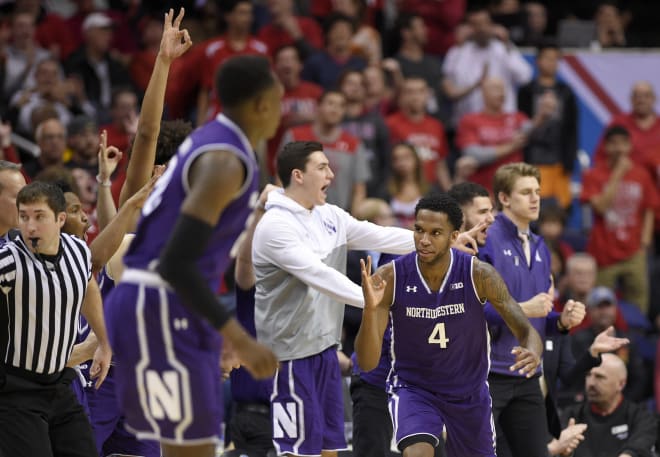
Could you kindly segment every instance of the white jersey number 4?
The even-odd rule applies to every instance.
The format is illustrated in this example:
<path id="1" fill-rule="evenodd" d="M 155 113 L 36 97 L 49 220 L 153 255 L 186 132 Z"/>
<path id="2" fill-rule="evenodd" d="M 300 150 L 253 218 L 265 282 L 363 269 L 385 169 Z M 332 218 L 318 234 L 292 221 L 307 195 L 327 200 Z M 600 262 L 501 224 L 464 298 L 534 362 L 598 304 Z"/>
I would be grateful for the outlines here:
<path id="1" fill-rule="evenodd" d="M 447 344 L 449 340 L 446 336 L 445 327 L 445 323 L 437 323 L 428 338 L 428 344 L 439 344 L 440 348 L 444 349 L 447 348 Z"/>

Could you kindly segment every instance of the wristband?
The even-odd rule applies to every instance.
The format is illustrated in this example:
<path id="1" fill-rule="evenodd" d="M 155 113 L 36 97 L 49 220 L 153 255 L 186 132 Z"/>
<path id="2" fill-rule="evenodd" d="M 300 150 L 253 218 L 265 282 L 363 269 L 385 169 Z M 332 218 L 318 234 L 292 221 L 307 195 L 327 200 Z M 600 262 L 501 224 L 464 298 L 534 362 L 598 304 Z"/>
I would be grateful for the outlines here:
<path id="1" fill-rule="evenodd" d="M 112 184 L 110 180 L 109 179 L 103 180 L 102 181 L 99 174 L 96 175 L 96 180 L 99 185 L 103 187 L 111 187 Z"/>

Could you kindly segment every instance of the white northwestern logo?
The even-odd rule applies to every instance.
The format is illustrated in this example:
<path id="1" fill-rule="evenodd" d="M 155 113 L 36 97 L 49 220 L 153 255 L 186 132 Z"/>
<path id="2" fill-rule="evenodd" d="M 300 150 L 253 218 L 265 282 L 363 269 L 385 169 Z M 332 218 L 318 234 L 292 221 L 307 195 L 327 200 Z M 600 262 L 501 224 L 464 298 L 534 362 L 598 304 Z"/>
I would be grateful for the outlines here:
<path id="1" fill-rule="evenodd" d="M 417 286 L 406 286 L 406 292 L 411 292 L 416 293 L 417 291 Z"/>

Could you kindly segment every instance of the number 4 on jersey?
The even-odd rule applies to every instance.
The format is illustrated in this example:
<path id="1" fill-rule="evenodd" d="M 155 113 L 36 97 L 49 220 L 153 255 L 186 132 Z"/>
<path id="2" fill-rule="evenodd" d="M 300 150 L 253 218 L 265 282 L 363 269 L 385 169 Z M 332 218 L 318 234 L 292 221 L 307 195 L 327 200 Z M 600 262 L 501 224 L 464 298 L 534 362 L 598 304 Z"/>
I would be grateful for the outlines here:
<path id="1" fill-rule="evenodd" d="M 428 344 L 439 344 L 442 349 L 447 348 L 447 344 L 449 340 L 446 336 L 445 327 L 445 323 L 437 323 L 428 338 Z"/>

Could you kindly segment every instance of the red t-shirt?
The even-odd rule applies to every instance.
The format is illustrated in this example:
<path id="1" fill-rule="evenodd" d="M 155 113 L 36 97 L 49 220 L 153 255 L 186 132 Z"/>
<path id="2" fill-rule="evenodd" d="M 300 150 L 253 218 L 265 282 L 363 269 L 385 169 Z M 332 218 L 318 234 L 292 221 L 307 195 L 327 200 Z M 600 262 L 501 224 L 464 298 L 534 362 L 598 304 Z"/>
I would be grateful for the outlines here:
<path id="1" fill-rule="evenodd" d="M 633 148 L 631 152 L 631 158 L 634 160 L 643 160 L 648 151 L 660 151 L 660 117 L 656 118 L 655 122 L 647 129 L 641 129 L 636 122 L 631 112 L 614 116 L 607 128 L 615 125 L 619 125 L 625 127 L 629 131 Z M 606 161 L 606 157 L 603 138 L 601 137 L 594 153 L 594 164 L 599 164 Z"/>
<path id="2" fill-rule="evenodd" d="M 147 86 L 154 68 L 157 56 L 157 52 L 146 49 L 136 52 L 131 58 L 129 69 L 130 76 L 133 82 L 142 92 L 146 91 Z"/>
<path id="3" fill-rule="evenodd" d="M 470 146 L 482 146 L 493 147 L 510 142 L 528 120 L 526 115 L 519 112 L 505 113 L 494 115 L 483 113 L 472 113 L 464 115 L 459 122 L 456 137 L 456 145 L 461 151 Z M 481 166 L 469 177 L 470 181 L 480 184 L 492 192 L 494 174 L 499 167 L 507 163 L 518 162 L 523 160 L 522 150 L 517 150 L 499 159 L 492 163 Z"/>
<path id="4" fill-rule="evenodd" d="M 293 141 L 316 141 L 321 143 L 330 161 L 332 159 L 331 152 L 334 151 L 349 155 L 356 155 L 361 144 L 359 138 L 355 137 L 342 129 L 341 133 L 335 141 L 331 142 L 324 142 L 319 139 L 313 130 L 312 124 L 295 127 L 290 132 Z M 340 164 L 334 164 L 330 164 L 332 170 L 335 174 L 339 174 L 341 170 Z"/>
<path id="5" fill-rule="evenodd" d="M 252 54 L 263 55 L 268 55 L 268 48 L 264 42 L 260 41 L 251 36 L 243 49 L 236 49 L 232 47 L 231 42 L 227 40 L 224 36 L 220 36 L 205 42 L 203 49 L 203 55 L 200 69 L 202 70 L 201 83 L 203 88 L 211 90 L 214 88 L 214 81 L 217 70 L 222 63 L 231 57 L 239 55 L 248 55 Z"/>
<path id="6" fill-rule="evenodd" d="M 638 252 L 641 247 L 641 237 L 644 213 L 648 209 L 656 209 L 658 205 L 657 191 L 647 171 L 639 166 L 634 166 L 625 174 L 620 183 L 611 206 L 604 215 L 593 210 L 593 224 L 587 246 L 587 251 L 594 256 L 599 266 L 608 266 L 624 260 L 628 259 Z M 586 204 L 595 196 L 601 194 L 610 178 L 612 171 L 607 165 L 600 165 L 586 171 L 583 175 L 581 201 Z"/>
<path id="7" fill-rule="evenodd" d="M 415 146 L 418 155 L 422 163 L 426 180 L 432 184 L 438 184 L 437 167 L 438 163 L 446 158 L 448 154 L 448 145 L 444 128 L 441 122 L 426 114 L 421 122 L 414 122 L 407 117 L 402 112 L 398 112 L 387 117 L 386 123 L 390 133 L 390 141 L 392 145 L 402 142 L 406 142 Z"/>
<path id="8" fill-rule="evenodd" d="M 294 44 L 294 40 L 284 29 L 272 24 L 267 24 L 258 32 L 258 39 L 264 42 L 267 46 L 271 56 L 280 48 L 286 45 Z M 300 29 L 305 40 L 312 46 L 317 49 L 323 48 L 323 37 L 322 32 L 318 24 L 312 19 L 304 17 L 296 17 Z"/>
<path id="9" fill-rule="evenodd" d="M 248 41 L 244 49 L 238 50 L 232 48 L 231 43 L 223 37 L 218 37 L 205 42 L 204 49 L 199 68 L 202 69 L 200 83 L 202 89 L 210 92 L 208 112 L 209 119 L 220 112 L 220 107 L 215 89 L 215 78 L 218 68 L 228 59 L 234 56 L 241 55 L 268 55 L 268 48 L 264 43 L 252 37 Z"/>
<path id="10" fill-rule="evenodd" d="M 649 149 L 642 160 L 644 165 L 649 172 L 657 190 L 660 199 L 660 146 L 654 147 L 656 148 Z M 660 233 L 660 203 L 655 212 L 655 231 Z"/>
<path id="11" fill-rule="evenodd" d="M 60 61 L 64 61 L 77 48 L 77 44 L 68 27 L 66 20 L 54 13 L 47 13 L 41 21 L 36 25 L 35 38 L 38 43 L 45 49 L 50 50 L 54 44 L 59 48 L 59 56 Z"/>
<path id="12" fill-rule="evenodd" d="M 464 18 L 466 9 L 466 0 L 444 0 L 440 1 L 418 0 L 404 0 L 401 10 L 405 12 L 411 12 L 416 14 L 423 18 L 428 31 L 428 37 L 426 47 L 426 51 L 432 54 L 444 56 L 451 46 L 455 45 L 455 32 L 456 28 Z"/>
<path id="13" fill-rule="evenodd" d="M 197 102 L 197 97 L 201 79 L 201 71 L 191 71 L 191 69 L 201 69 L 206 41 L 194 46 L 183 55 L 172 62 L 170 69 L 166 91 L 165 98 L 169 113 L 169 117 L 172 119 L 182 118 L 187 119 L 190 112 Z"/>
<path id="14" fill-rule="evenodd" d="M 268 141 L 267 160 L 267 164 L 268 170 L 272 177 L 276 175 L 276 157 L 285 131 L 297 125 L 293 116 L 297 114 L 302 114 L 306 116 L 316 113 L 318 101 L 324 90 L 321 87 L 311 82 L 301 81 L 299 85 L 292 89 L 287 89 L 284 93 L 281 106 L 282 112 L 282 117 L 280 125 L 274 137 Z"/>
<path id="15" fill-rule="evenodd" d="M 323 18 L 332 13 L 333 11 L 333 0 L 315 0 L 310 3 L 310 14 L 317 18 Z M 384 0 L 366 0 L 366 15 L 365 22 L 371 25 L 375 25 L 375 17 L 378 12 L 382 11 Z"/>

